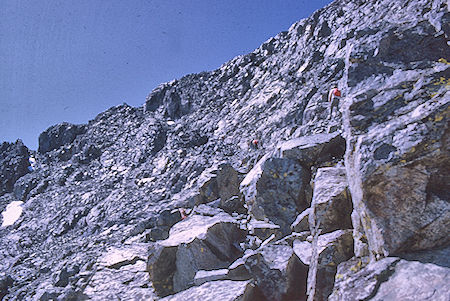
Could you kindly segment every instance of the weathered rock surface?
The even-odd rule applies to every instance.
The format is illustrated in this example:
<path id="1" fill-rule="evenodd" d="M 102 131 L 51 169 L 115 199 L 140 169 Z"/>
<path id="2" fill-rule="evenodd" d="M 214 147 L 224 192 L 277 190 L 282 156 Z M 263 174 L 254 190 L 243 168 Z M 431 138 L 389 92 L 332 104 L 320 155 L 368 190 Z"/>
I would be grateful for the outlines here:
<path id="1" fill-rule="evenodd" d="M 338 264 L 348 260 L 354 255 L 353 250 L 353 239 L 351 230 L 340 230 L 329 233 L 316 237 L 312 243 L 312 249 L 309 269 L 308 274 L 308 286 L 307 288 L 308 300 L 327 300 L 328 296 L 332 293 L 333 286 Z"/>
<path id="2" fill-rule="evenodd" d="M 156 286 L 190 284 L 197 270 L 229 269 L 229 279 L 248 280 L 242 262 L 231 265 L 238 253 L 250 254 L 262 244 L 269 248 L 278 243 L 273 235 L 264 241 L 250 234 L 243 243 L 229 246 L 228 236 L 212 239 L 224 243 L 207 245 L 210 236 L 173 246 L 160 245 L 172 225 L 180 233 L 189 229 L 189 219 L 206 221 L 225 210 L 240 220 L 231 227 L 247 227 L 252 217 L 279 225 L 283 236 L 291 232 L 290 226 L 299 214 L 309 207 L 312 198 L 311 179 L 319 168 L 337 166 L 345 150 L 345 167 L 353 204 L 352 222 L 355 254 L 368 261 L 388 256 L 445 267 L 436 263 L 430 249 L 448 243 L 449 207 L 448 153 L 449 49 L 450 19 L 447 0 L 354 1 L 338 0 L 269 40 L 251 53 L 234 58 L 216 70 L 189 75 L 157 87 L 149 96 L 144 107 L 134 108 L 124 104 L 109 109 L 82 126 L 64 124 L 53 126 L 42 134 L 39 152 L 28 151 L 18 144 L 2 143 L 0 155 L 0 210 L 15 201 L 21 201 L 22 215 L 11 224 L 0 228 L 0 278 L 5 300 L 77 300 L 88 294 L 93 299 L 110 298 L 101 290 L 92 290 L 96 282 L 122 298 L 138 299 L 153 293 L 151 278 L 142 278 L 142 259 L 116 269 L 103 266 L 102 259 L 110 251 L 147 243 L 153 246 L 145 256 L 167 258 L 167 264 L 159 262 L 156 269 L 162 279 L 172 279 L 166 284 L 156 281 Z M 309 262 L 311 273 L 327 272 L 323 292 L 321 282 L 312 281 L 317 289 L 311 296 L 322 296 L 332 285 L 333 265 L 347 257 L 331 260 L 335 247 L 318 248 L 317 242 L 307 232 L 283 238 L 306 266 Z M 195 298 L 217 291 L 241 299 L 244 284 L 218 281 L 201 285 L 215 288 L 196 290 Z M 339 112 L 329 118 L 327 96 L 330 86 L 335 82 L 342 91 Z M 435 271 L 437 291 L 443 270 L 426 266 L 423 270 Z M 392 290 L 380 286 L 380 298 L 392 297 Z M 405 265 L 400 274 L 418 270 L 416 265 Z M 244 196 L 235 188 L 243 176 L 248 185 L 241 186 Z M 32 154 L 36 160 L 30 173 L 27 158 Z M 261 140 L 258 148 L 249 147 L 249 139 Z M 181 207 L 189 216 L 178 224 Z M 195 207 L 198 195 L 209 204 Z M 373 279 L 368 276 L 361 285 L 373 286 Z M 418 272 L 410 284 L 417 285 L 422 277 Z M 227 166 L 222 179 L 218 166 Z M 205 258 L 210 264 L 193 266 Z M 212 257 L 202 257 L 201 247 Z M 268 283 L 277 283 L 277 278 L 268 277 Z M 205 176 L 216 179 L 206 185 Z M 168 293 L 174 290 L 167 287 L 161 289 Z M 418 259 L 410 259 L 413 250 Z M 178 236 L 191 237 L 187 232 Z"/>
<path id="3" fill-rule="evenodd" d="M 14 184 L 19 178 L 28 173 L 28 168 L 29 164 L 28 160 L 30 153 L 27 147 L 23 144 L 21 140 L 19 140 L 14 143 L 10 143 L 4 142 L 0 145 L 0 197 L 5 193 L 12 192 Z"/>
<path id="4" fill-rule="evenodd" d="M 245 259 L 245 265 L 256 282 L 257 285 L 265 297 L 269 300 L 301 300 L 306 298 L 306 282 L 308 270 L 307 266 L 303 264 L 295 254 L 292 248 L 286 244 L 271 244 L 263 247 L 256 252 Z"/>
<path id="5" fill-rule="evenodd" d="M 97 269 L 91 274 L 85 274 L 90 280 L 85 279 L 86 287 L 83 293 L 83 297 L 89 300 L 112 300 L 116 299 L 121 300 L 125 299 L 138 300 L 151 300 L 156 298 L 156 295 L 149 285 L 149 276 L 146 267 L 146 261 L 148 254 L 148 245 L 144 244 L 125 245 L 119 248 L 111 248 L 104 253 L 99 259 L 97 263 Z"/>
<path id="6" fill-rule="evenodd" d="M 313 197 L 311 207 L 311 214 L 309 214 L 309 220 L 310 228 L 322 233 L 326 233 L 341 229 L 352 229 L 351 215 L 353 208 L 350 194 L 348 191 L 348 186 L 346 174 L 344 167 L 328 167 L 326 168 L 319 168 L 314 179 L 314 186 Z"/>
<path id="7" fill-rule="evenodd" d="M 361 266 L 361 259 L 354 259 L 339 265 L 334 290 L 329 300 L 420 300 L 447 300 L 450 295 L 450 290 L 448 286 L 448 282 L 450 275 L 450 268 L 437 265 L 430 263 L 423 263 L 416 261 L 408 261 L 393 257 L 388 257 L 379 261 L 370 263 L 366 266 Z"/>
<path id="8" fill-rule="evenodd" d="M 282 233 L 287 234 L 290 230 L 290 226 L 297 216 L 298 211 L 301 211 L 308 206 L 308 202 L 306 194 L 307 186 L 309 186 L 310 175 L 310 171 L 293 159 L 276 158 L 264 157 L 247 175 L 241 184 L 241 191 L 245 198 L 250 214 L 259 220 L 267 219 L 280 227 Z"/>
<path id="9" fill-rule="evenodd" d="M 83 134 L 85 131 L 85 125 L 76 125 L 67 123 L 63 123 L 51 127 L 39 135 L 39 147 L 38 151 L 41 153 L 45 153 L 52 150 L 59 148 L 61 146 L 72 143 L 79 134 Z"/>
<path id="10" fill-rule="evenodd" d="M 225 268 L 240 255 L 239 242 L 243 240 L 245 236 L 245 232 L 239 228 L 238 222 L 226 213 L 223 213 L 212 217 L 196 215 L 191 216 L 175 225 L 170 231 L 170 235 L 168 239 L 159 242 L 152 246 L 148 260 L 147 266 L 153 286 L 158 295 L 165 296 L 175 292 L 181 291 L 193 285 L 196 273 L 200 270 L 211 270 L 219 268 Z"/>
<path id="11" fill-rule="evenodd" d="M 335 161 L 344 157 L 345 149 L 345 139 L 337 133 L 329 134 L 322 133 L 324 134 L 318 134 L 296 138 L 283 143 L 277 147 L 276 152 L 280 157 L 292 159 L 296 160 L 304 166 L 310 167 L 314 165 L 319 165 L 325 162 Z"/>
<path id="12" fill-rule="evenodd" d="M 220 199 L 221 208 L 225 207 L 227 212 L 232 213 L 235 206 L 229 205 L 231 198 L 236 197 L 240 198 L 239 185 L 243 178 L 241 174 L 234 169 L 230 164 L 221 164 L 215 169 L 210 171 L 206 171 L 206 175 L 201 175 L 200 178 L 204 178 L 204 184 L 200 187 L 198 196 L 196 196 L 196 204 L 208 203 Z"/>
<path id="13" fill-rule="evenodd" d="M 422 1 L 412 1 L 396 17 L 404 22 L 385 28 L 382 20 L 371 22 L 370 27 L 360 32 L 358 41 L 363 43 L 353 44 L 347 49 L 345 85 L 346 94 L 345 103 L 344 125 L 347 142 L 346 165 L 352 198 L 367 239 L 370 253 L 376 256 L 386 256 L 400 252 L 431 248 L 448 242 L 448 226 L 450 222 L 449 181 L 449 169 L 442 167 L 450 164 L 449 130 L 448 126 L 450 95 L 448 80 L 450 76 L 450 65 L 444 60 L 450 56 L 448 44 L 448 28 L 440 25 L 439 20 L 448 20 L 449 13 L 444 2 L 430 2 L 419 21 L 410 14 L 411 10 L 421 9 Z"/>
<path id="14" fill-rule="evenodd" d="M 248 301 L 259 300 L 263 301 L 265 300 L 249 281 L 238 281 L 224 280 L 222 281 L 218 281 L 208 282 L 198 287 L 193 287 L 177 294 L 160 299 L 162 301 L 191 300 L 200 300 L 215 301 L 219 300 L 230 301 Z"/>

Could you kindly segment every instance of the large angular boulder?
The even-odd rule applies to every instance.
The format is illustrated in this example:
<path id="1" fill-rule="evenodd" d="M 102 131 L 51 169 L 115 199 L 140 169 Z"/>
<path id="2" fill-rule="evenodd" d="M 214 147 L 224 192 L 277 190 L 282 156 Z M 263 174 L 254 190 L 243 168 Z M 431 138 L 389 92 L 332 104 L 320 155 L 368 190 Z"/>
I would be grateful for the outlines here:
<path id="1" fill-rule="evenodd" d="M 339 265 L 334 288 L 329 300 L 336 301 L 365 300 L 424 300 L 429 299 L 442 301 L 447 300 L 450 295 L 450 289 L 448 285 L 448 279 L 450 276 L 450 268 L 430 263 L 424 263 L 416 261 L 409 261 L 394 257 L 388 257 L 380 260 L 372 262 L 365 266 L 361 264 L 361 258 L 355 258 Z"/>
<path id="2" fill-rule="evenodd" d="M 353 209 L 346 176 L 346 172 L 344 167 L 327 167 L 327 168 L 318 168 L 314 181 L 313 197 L 311 207 L 311 214 L 309 214 L 309 220 L 310 228 L 322 233 L 326 233 L 341 229 L 352 229 L 351 213 Z"/>
<path id="3" fill-rule="evenodd" d="M 203 300 L 214 301 L 218 300 L 223 301 L 251 301 L 256 300 L 265 301 L 264 297 L 262 296 L 254 286 L 251 281 L 239 281 L 223 280 L 221 281 L 214 281 L 205 283 L 197 287 L 193 287 L 173 295 L 160 299 L 160 301 L 194 300 Z"/>
<path id="4" fill-rule="evenodd" d="M 181 291 L 193 285 L 196 273 L 200 270 L 211 270 L 225 268 L 240 255 L 239 243 L 244 239 L 246 232 L 239 227 L 239 222 L 224 212 L 214 216 L 209 216 L 193 215 L 178 223 L 173 226 L 167 239 L 154 244 L 151 248 L 147 264 L 147 269 L 150 275 L 150 279 L 157 294 L 161 296 L 166 296 L 175 292 Z"/>
<path id="5" fill-rule="evenodd" d="M 279 301 L 280 300 L 304 300 L 306 296 L 306 282 L 308 271 L 308 267 L 302 263 L 293 250 L 292 247 L 285 243 L 270 244 L 263 247 L 245 259 L 245 266 L 255 280 L 257 285 L 265 297 L 269 300 Z"/>
<path id="6" fill-rule="evenodd" d="M 408 22 L 400 24 L 394 29 L 377 30 L 361 32 L 360 43 L 347 49 L 345 88 L 344 125 L 347 144 L 345 159 L 348 179 L 357 219 L 354 223 L 362 225 L 370 254 L 380 257 L 406 251 L 430 249 L 449 242 L 448 227 L 450 220 L 450 171 L 449 116 L 450 92 L 447 85 L 450 74 L 450 66 L 445 60 L 450 54 L 446 39 L 437 25 L 438 21 L 431 22 L 425 21 L 412 24 Z"/>
<path id="7" fill-rule="evenodd" d="M 200 177 L 201 186 L 199 189 L 199 194 L 196 198 L 196 204 L 208 203 L 220 199 L 220 203 L 221 207 L 229 207 L 227 204 L 231 198 L 240 196 L 239 185 L 243 178 L 243 175 L 237 171 L 229 164 L 224 163 L 213 169 L 205 171 Z"/>
<path id="8" fill-rule="evenodd" d="M 39 135 L 39 146 L 38 151 L 41 153 L 45 153 L 58 148 L 62 146 L 73 142 L 77 136 L 86 132 L 86 125 L 76 125 L 64 122 L 60 124 L 52 126 L 43 132 Z"/>
<path id="9" fill-rule="evenodd" d="M 0 146 L 0 196 L 6 193 L 12 192 L 15 183 L 19 178 L 28 173 L 29 160 L 30 153 L 28 149 L 21 140 L 18 140 L 14 143 L 3 142 Z"/>
<path id="10" fill-rule="evenodd" d="M 339 230 L 334 232 L 325 234 L 314 238 L 312 245 L 312 249 L 309 268 L 307 286 L 308 301 L 319 300 L 327 300 L 328 296 L 332 293 L 333 286 L 338 264 L 348 260 L 353 256 L 353 239 L 351 230 Z"/>
<path id="11" fill-rule="evenodd" d="M 343 158 L 345 151 L 345 139 L 338 133 L 328 134 L 325 133 L 321 134 L 317 134 L 308 136 L 304 136 L 286 141 L 278 146 L 275 152 L 279 157 L 292 159 L 296 160 L 303 165 L 309 167 L 334 160 Z"/>
<path id="12" fill-rule="evenodd" d="M 294 159 L 272 158 L 266 154 L 247 175 L 242 182 L 240 188 L 245 198 L 250 214 L 258 220 L 268 220 L 280 226 L 281 232 L 287 235 L 290 231 L 290 226 L 295 219 L 299 211 L 303 211 L 309 204 L 307 196 L 307 190 L 309 189 L 310 171 L 295 160 Z"/>

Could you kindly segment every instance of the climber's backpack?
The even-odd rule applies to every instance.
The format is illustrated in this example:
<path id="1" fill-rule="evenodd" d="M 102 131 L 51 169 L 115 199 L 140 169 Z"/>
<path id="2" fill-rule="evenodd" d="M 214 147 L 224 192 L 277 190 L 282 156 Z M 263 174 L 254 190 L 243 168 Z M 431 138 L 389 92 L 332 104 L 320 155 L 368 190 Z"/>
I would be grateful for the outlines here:
<path id="1" fill-rule="evenodd" d="M 341 92 L 338 88 L 334 88 L 332 92 L 334 96 L 341 97 Z"/>

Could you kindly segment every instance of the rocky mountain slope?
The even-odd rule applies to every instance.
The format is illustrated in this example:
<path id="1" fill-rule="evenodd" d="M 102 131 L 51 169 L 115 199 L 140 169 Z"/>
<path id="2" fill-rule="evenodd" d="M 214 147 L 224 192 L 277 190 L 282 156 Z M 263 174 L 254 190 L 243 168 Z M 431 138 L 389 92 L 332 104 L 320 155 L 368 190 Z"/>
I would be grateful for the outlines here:
<path id="1" fill-rule="evenodd" d="M 190 75 L 159 86 L 150 93 L 143 107 L 134 108 L 124 104 L 107 110 L 85 125 L 60 124 L 51 127 L 39 136 L 39 151 L 28 150 L 21 142 L 0 144 L 0 211 L 6 212 L 13 202 L 22 211 L 18 220 L 6 223 L 5 213 L 0 230 L 0 299 L 5 300 L 417 300 L 449 300 L 450 152 L 449 146 L 450 58 L 450 17 L 448 0 L 379 0 L 361 1 L 337 0 L 309 17 L 296 23 L 249 54 L 237 57 L 213 71 Z M 340 104 L 341 112 L 328 118 L 327 94 L 332 84 L 338 84 L 343 94 Z"/>

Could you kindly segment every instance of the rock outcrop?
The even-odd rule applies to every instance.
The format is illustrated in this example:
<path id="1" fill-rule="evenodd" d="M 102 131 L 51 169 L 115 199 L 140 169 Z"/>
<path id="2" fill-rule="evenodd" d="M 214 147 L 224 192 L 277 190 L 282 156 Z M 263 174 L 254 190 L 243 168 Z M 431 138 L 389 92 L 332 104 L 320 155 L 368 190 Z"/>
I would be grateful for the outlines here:
<path id="1" fill-rule="evenodd" d="M 216 70 L 189 75 L 161 85 L 152 91 L 142 107 L 134 108 L 125 104 L 108 109 L 84 125 L 61 124 L 53 126 L 40 135 L 38 152 L 28 150 L 20 141 L 0 144 L 0 251 L 0 295 L 3 300 L 103 300 L 107 299 L 148 300 L 156 299 L 243 300 L 331 300 L 448 299 L 450 199 L 449 188 L 450 17 L 448 0 L 357 1 L 337 0 L 267 41 L 251 53 L 234 58 Z M 339 113 L 329 116 L 328 89 L 336 83 L 342 92 Z M 8 219 L 5 208 L 19 208 L 14 219 Z"/>
<path id="2" fill-rule="evenodd" d="M 306 281 L 308 268 L 300 260 L 294 252 L 291 246 L 281 243 L 264 246 L 256 252 L 245 259 L 245 266 L 254 278 L 258 287 L 267 300 L 272 300 L 276 301 L 283 300 L 298 300 L 305 299 L 306 295 Z"/>
<path id="3" fill-rule="evenodd" d="M 169 237 L 153 246 L 147 263 L 147 268 L 152 282 L 157 294 L 162 296 L 181 291 L 193 285 L 196 273 L 200 270 L 211 270 L 217 268 L 227 268 L 240 254 L 239 244 L 243 239 L 246 233 L 239 228 L 238 222 L 226 213 L 223 213 L 212 217 L 197 215 L 190 216 L 185 220 L 178 223 L 171 229 Z"/>
<path id="4" fill-rule="evenodd" d="M 314 184 L 313 198 L 311 206 L 311 212 L 309 215 L 309 220 L 310 228 L 321 233 L 326 233 L 341 229 L 352 229 L 351 215 L 352 211 L 352 201 L 348 189 L 348 185 L 345 170 L 343 167 L 318 168 L 314 181 L 315 185 Z"/>
<path id="5" fill-rule="evenodd" d="M 13 191 L 13 188 L 16 181 L 23 176 L 28 173 L 28 166 L 30 165 L 28 161 L 30 154 L 28 149 L 20 139 L 14 143 L 10 143 L 4 142 L 0 145 L 0 196 L 6 193 Z"/>

